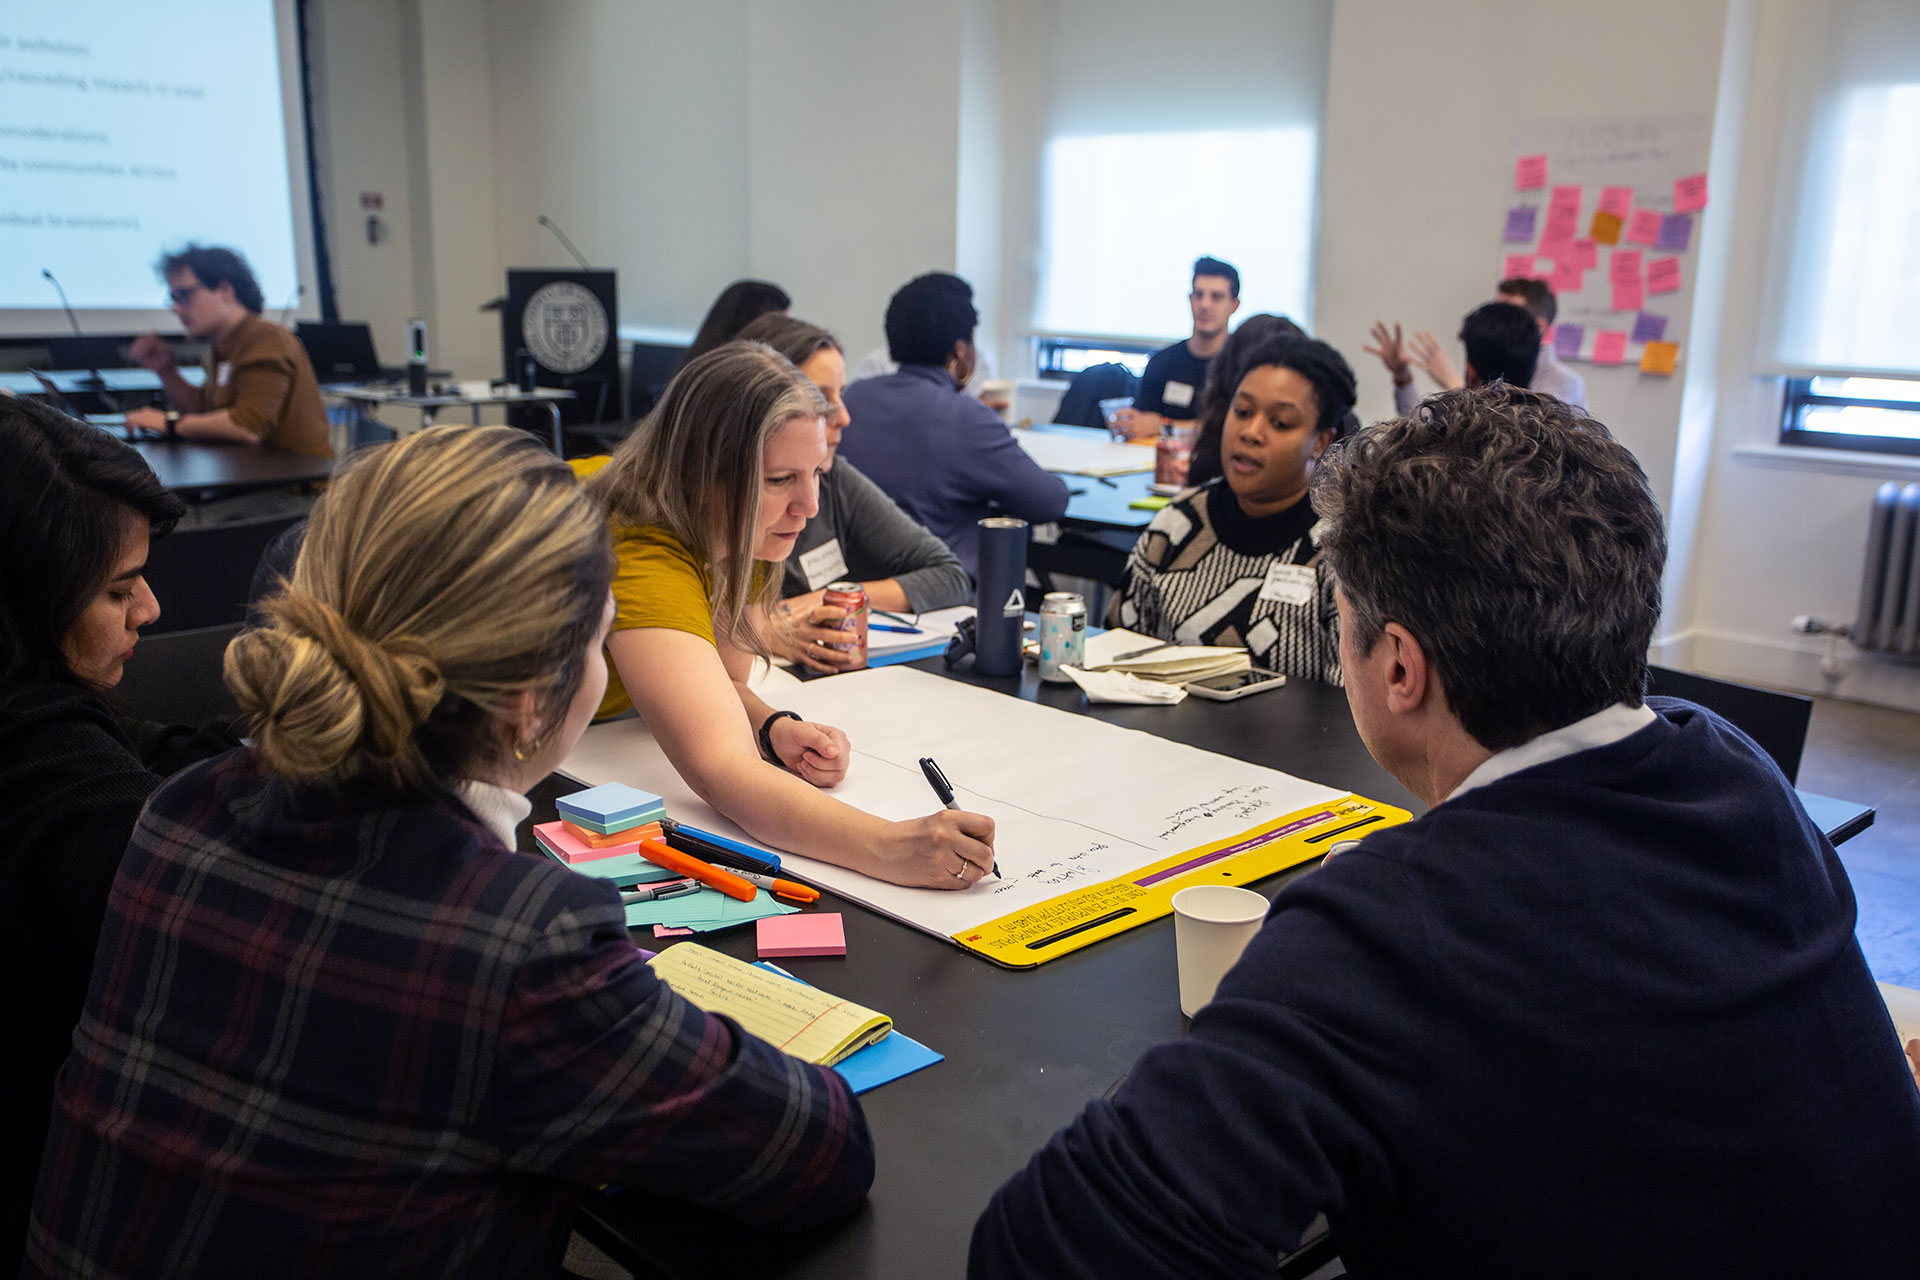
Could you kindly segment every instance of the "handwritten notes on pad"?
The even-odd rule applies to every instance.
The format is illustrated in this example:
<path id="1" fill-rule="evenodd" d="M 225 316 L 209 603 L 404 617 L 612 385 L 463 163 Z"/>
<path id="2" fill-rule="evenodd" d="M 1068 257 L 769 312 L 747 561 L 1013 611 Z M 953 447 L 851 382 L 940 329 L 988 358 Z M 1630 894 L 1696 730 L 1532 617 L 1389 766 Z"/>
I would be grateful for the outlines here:
<path id="1" fill-rule="evenodd" d="M 681 943 L 665 949 L 648 964 L 680 996 L 704 1010 L 733 1018 L 745 1029 L 795 1057 L 829 1067 L 858 1050 L 887 1036 L 893 1026 L 890 1017 L 694 943 Z"/>
<path id="2" fill-rule="evenodd" d="M 893 821 L 923 817 L 936 807 L 916 761 L 932 752 L 954 784 L 960 806 L 996 820 L 995 850 L 1003 875 L 954 891 L 892 885 L 835 865 L 783 853 L 783 867 L 810 883 L 1009 965 L 1032 965 L 1123 928 L 1167 914 L 1171 893 L 1191 882 L 1177 868 L 1259 837 L 1232 865 L 1209 863 L 1209 877 L 1231 868 L 1242 879 L 1256 878 L 1325 851 L 1316 841 L 1337 831 L 1406 820 L 1404 812 L 1256 765 L 920 671 L 890 666 L 811 681 L 784 693 L 785 704 L 809 719 L 845 730 L 854 752 L 847 777 L 831 794 L 854 807 Z M 704 803 L 678 777 L 641 722 L 630 720 L 594 726 L 562 766 L 583 781 L 623 779 L 665 794 L 670 811 L 692 825 L 733 836 L 738 829 Z"/>

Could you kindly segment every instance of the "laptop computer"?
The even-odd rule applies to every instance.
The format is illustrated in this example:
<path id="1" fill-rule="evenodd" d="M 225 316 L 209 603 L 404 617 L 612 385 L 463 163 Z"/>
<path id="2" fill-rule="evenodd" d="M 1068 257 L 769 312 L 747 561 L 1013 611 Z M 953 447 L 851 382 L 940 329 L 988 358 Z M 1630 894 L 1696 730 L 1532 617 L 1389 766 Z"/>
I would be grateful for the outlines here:
<path id="1" fill-rule="evenodd" d="M 363 323 L 333 323 L 300 322 L 297 327 L 297 336 L 307 351 L 320 383 L 351 383 L 377 381 L 385 376 L 375 353 L 370 325 Z"/>

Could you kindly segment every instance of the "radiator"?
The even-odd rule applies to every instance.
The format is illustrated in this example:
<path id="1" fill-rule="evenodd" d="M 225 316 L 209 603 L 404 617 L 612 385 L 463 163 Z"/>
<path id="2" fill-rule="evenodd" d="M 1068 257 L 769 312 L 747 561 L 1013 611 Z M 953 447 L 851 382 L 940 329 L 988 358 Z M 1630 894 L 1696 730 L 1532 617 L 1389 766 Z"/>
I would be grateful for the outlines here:
<path id="1" fill-rule="evenodd" d="M 1920 657 L 1920 483 L 1901 486 L 1888 482 L 1879 487 L 1872 505 L 1858 612 L 1848 634 L 1858 648 L 1910 657 Z"/>

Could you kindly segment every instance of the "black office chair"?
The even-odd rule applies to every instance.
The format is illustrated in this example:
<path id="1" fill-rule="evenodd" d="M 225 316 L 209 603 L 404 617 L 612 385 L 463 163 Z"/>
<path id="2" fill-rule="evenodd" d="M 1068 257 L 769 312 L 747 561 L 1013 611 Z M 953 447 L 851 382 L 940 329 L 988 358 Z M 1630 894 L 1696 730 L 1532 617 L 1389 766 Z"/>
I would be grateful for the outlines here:
<path id="1" fill-rule="evenodd" d="M 168 724 L 197 724 L 237 714 L 238 708 L 222 677 L 224 653 L 229 641 L 243 628 L 237 623 L 144 636 L 124 669 L 123 677 L 113 696 L 138 719 Z"/>
<path id="2" fill-rule="evenodd" d="M 1796 781 L 1806 741 L 1813 703 L 1809 697 L 1763 689 L 1650 664 L 1647 694 L 1681 698 L 1716 712 L 1745 733 L 1773 759 L 1791 785 Z"/>
<path id="3" fill-rule="evenodd" d="M 686 356 L 689 347 L 675 344 L 636 342 L 631 345 L 627 391 L 626 416 L 630 421 L 638 421 L 650 411 Z"/>
<path id="4" fill-rule="evenodd" d="M 1139 379 L 1123 365 L 1113 362 L 1091 365 L 1074 376 L 1063 395 L 1054 417 L 1054 422 L 1105 429 L 1106 423 L 1100 407 L 1101 400 L 1117 398 L 1130 398 L 1138 392 Z"/>
<path id="5" fill-rule="evenodd" d="M 152 543 L 144 576 L 161 606 L 161 618 L 149 629 L 150 635 L 238 624 L 245 618 L 253 576 L 264 550 L 304 516 L 278 516 L 262 519 L 178 530 Z"/>

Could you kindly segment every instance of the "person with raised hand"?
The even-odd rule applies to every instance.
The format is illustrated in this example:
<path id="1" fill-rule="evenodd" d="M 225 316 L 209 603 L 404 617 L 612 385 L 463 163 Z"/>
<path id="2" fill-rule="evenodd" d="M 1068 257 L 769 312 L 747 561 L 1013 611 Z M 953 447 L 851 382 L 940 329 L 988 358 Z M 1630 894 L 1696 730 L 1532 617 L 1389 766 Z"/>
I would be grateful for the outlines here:
<path id="1" fill-rule="evenodd" d="M 874 1152 L 859 1104 L 835 1072 L 801 1062 L 677 997 L 643 962 L 612 884 L 514 850 L 530 787 L 550 773 L 584 731 L 603 690 L 613 562 L 605 522 L 566 467 L 526 434 L 508 428 L 436 427 L 356 454 L 319 502 L 291 576 L 226 650 L 225 680 L 251 723 L 252 744 L 180 773 L 152 796 L 115 878 L 86 1007 L 60 1078 L 29 1234 L 24 1275 L 550 1275 L 582 1192 L 610 1182 L 782 1230 L 814 1226 L 852 1212 L 871 1185 Z"/>

